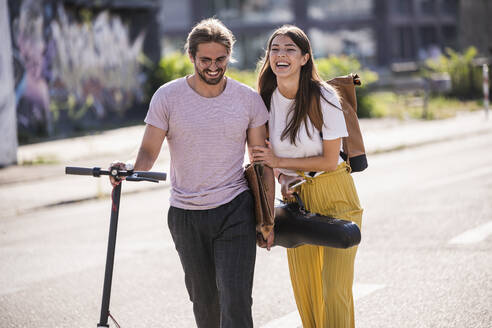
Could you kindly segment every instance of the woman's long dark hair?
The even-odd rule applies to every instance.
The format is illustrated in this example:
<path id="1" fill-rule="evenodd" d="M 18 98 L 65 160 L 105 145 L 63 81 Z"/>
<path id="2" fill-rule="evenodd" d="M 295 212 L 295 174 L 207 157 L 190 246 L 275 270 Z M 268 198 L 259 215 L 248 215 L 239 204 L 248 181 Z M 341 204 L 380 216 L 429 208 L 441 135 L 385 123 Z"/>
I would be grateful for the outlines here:
<path id="1" fill-rule="evenodd" d="M 307 121 L 308 117 L 316 128 L 321 131 L 323 124 L 323 117 L 321 109 L 320 97 L 329 102 L 324 96 L 321 89 L 327 89 L 337 95 L 336 91 L 323 81 L 320 77 L 314 64 L 312 51 L 309 39 L 305 33 L 298 27 L 291 25 L 284 25 L 275 31 L 269 39 L 265 55 L 261 62 L 261 68 L 259 74 L 257 88 L 267 108 L 270 112 L 271 97 L 277 86 L 277 82 L 276 77 L 272 70 L 269 62 L 271 46 L 273 39 L 279 35 L 284 35 L 290 37 L 293 42 L 300 48 L 302 55 L 309 54 L 309 58 L 305 65 L 301 67 L 299 82 L 299 86 L 296 94 L 293 108 L 291 108 L 288 114 L 289 119 L 285 128 L 281 135 L 281 141 L 288 137 L 291 143 L 295 145 L 301 124 L 304 123 L 309 137 L 311 137 Z"/>

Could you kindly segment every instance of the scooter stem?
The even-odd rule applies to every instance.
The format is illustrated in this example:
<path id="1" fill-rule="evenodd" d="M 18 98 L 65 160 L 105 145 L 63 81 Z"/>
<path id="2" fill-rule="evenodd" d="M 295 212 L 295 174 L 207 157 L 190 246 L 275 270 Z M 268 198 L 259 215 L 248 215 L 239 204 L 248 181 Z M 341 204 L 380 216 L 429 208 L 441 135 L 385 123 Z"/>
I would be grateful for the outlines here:
<path id="1" fill-rule="evenodd" d="M 114 261 L 115 249 L 117 230 L 119 209 L 122 181 L 117 186 L 113 188 L 112 197 L 111 215 L 109 233 L 106 263 L 104 283 L 102 301 L 100 319 L 100 321 L 96 327 L 109 327 L 108 322 L 109 308 L 112 280 Z"/>

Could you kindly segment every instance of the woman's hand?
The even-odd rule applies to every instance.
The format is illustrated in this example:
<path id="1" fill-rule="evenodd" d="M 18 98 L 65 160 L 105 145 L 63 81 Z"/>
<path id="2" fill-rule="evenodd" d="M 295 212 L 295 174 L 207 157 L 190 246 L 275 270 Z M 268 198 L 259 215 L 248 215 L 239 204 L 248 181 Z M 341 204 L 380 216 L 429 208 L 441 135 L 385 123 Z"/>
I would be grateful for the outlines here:
<path id="1" fill-rule="evenodd" d="M 297 176 L 291 176 L 283 174 L 281 174 L 279 178 L 279 182 L 281 186 L 281 191 L 282 195 L 285 199 L 290 200 L 294 198 L 293 194 L 295 191 L 294 189 L 290 189 L 289 186 L 293 185 L 295 183 L 299 182 L 303 180 L 301 177 Z"/>
<path id="2" fill-rule="evenodd" d="M 270 142 L 266 140 L 267 147 L 261 146 L 255 146 L 251 149 L 253 149 L 253 161 L 255 162 L 264 164 L 272 168 L 280 167 L 279 166 L 279 157 L 276 157 L 273 152 Z"/>

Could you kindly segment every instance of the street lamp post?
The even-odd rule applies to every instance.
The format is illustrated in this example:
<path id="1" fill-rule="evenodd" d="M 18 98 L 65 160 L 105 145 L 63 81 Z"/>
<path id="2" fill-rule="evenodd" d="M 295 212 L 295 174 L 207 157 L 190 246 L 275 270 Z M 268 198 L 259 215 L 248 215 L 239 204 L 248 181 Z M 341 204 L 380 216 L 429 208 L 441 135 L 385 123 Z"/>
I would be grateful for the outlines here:
<path id="1" fill-rule="evenodd" d="M 483 64 L 483 87 L 484 101 L 484 105 L 485 115 L 488 120 L 489 100 L 489 71 L 488 64 Z"/>

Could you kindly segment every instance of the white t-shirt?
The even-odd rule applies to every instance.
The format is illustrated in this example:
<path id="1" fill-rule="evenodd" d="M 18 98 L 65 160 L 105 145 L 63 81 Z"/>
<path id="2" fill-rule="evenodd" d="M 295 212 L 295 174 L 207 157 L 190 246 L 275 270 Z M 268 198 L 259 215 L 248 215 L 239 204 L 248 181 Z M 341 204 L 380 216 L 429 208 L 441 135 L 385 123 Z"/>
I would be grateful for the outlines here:
<path id="1" fill-rule="evenodd" d="M 296 145 L 291 144 L 289 136 L 281 141 L 281 135 L 287 125 L 288 119 L 287 115 L 295 99 L 289 99 L 283 96 L 277 88 L 272 95 L 270 108 L 269 129 L 269 138 L 275 155 L 279 157 L 297 158 L 317 156 L 322 155 L 323 151 L 322 141 L 319 131 L 308 118 L 308 126 L 311 137 L 310 139 L 308 135 L 304 123 L 301 124 L 297 138 Z M 322 89 L 323 94 L 327 100 L 338 106 L 337 108 L 326 101 L 321 97 L 321 105 L 323 120 L 322 135 L 324 140 L 331 140 L 348 136 L 347 130 L 344 117 L 339 100 L 335 94 L 330 90 Z M 296 171 L 284 169 L 279 169 L 283 174 L 297 176 Z M 343 159 L 339 157 L 338 164 L 342 163 Z M 317 172 L 318 175 L 323 172 Z M 341 144 L 341 151 L 343 149 Z"/>

